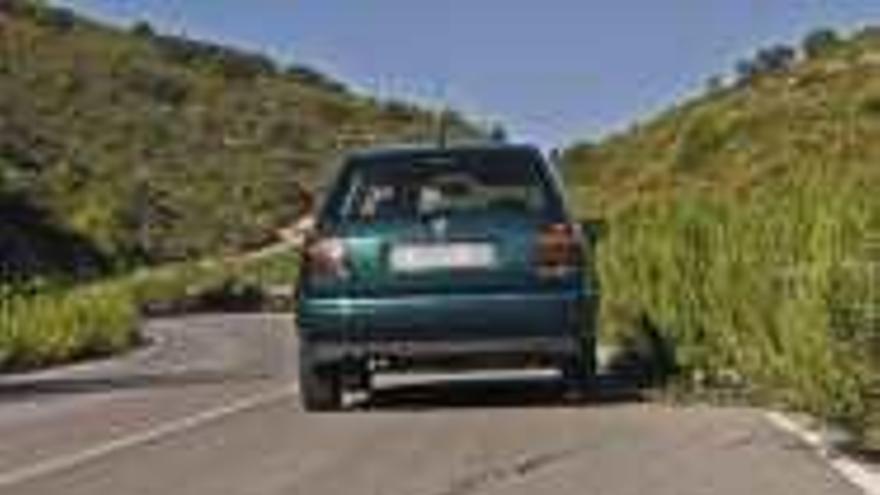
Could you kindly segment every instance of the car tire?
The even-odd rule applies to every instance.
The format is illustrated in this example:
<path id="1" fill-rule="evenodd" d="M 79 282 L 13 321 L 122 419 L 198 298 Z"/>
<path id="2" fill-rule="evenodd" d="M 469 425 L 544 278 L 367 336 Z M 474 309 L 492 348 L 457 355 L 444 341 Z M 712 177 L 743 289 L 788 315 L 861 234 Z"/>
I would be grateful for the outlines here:
<path id="1" fill-rule="evenodd" d="M 341 367 L 340 376 L 342 391 L 361 392 L 369 393 L 372 388 L 372 373 L 367 362 L 348 362 Z"/>
<path id="2" fill-rule="evenodd" d="M 373 373 L 368 364 L 364 363 L 359 370 L 358 377 L 358 389 L 362 391 L 367 393 L 371 393 L 373 389 L 374 381 Z"/>
<path id="3" fill-rule="evenodd" d="M 591 346 L 587 345 L 582 352 L 570 357 L 563 362 L 561 366 L 561 372 L 564 383 L 566 397 L 574 401 L 581 401 L 585 399 L 595 391 L 597 371 L 595 352 Z"/>
<path id="4" fill-rule="evenodd" d="M 302 352 L 300 358 L 300 368 L 299 377 L 301 402 L 305 410 L 311 412 L 325 412 L 341 410 L 342 405 L 342 394 L 341 379 L 337 366 L 327 365 L 318 366 L 309 359 L 306 352 Z"/>

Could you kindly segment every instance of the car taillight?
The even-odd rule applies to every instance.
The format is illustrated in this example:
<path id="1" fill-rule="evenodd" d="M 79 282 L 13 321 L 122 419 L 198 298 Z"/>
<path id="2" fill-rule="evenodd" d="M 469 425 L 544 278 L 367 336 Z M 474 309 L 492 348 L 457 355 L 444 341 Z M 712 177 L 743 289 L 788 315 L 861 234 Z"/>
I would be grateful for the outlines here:
<path id="1" fill-rule="evenodd" d="M 581 248 L 578 228 L 565 223 L 551 224 L 542 230 L 537 237 L 536 254 L 535 262 L 538 273 L 543 276 L 562 276 L 578 269 L 581 262 Z"/>
<path id="2" fill-rule="evenodd" d="M 312 277 L 321 278 L 344 278 L 348 275 L 347 258 L 347 251 L 344 241 L 338 238 L 330 237 L 319 237 L 309 241 L 306 247 L 306 262 L 310 273 Z"/>

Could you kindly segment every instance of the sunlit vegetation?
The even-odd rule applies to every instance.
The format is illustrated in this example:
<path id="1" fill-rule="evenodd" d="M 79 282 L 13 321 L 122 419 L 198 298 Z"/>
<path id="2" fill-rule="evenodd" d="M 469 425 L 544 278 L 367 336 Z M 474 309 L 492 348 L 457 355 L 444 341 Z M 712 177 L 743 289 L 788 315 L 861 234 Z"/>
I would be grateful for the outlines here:
<path id="1" fill-rule="evenodd" d="M 880 55 L 880 34 L 869 28 L 847 40 L 823 29 L 807 37 L 802 57 L 792 49 L 766 51 L 733 81 L 710 91 L 602 143 L 577 145 L 566 151 L 567 172 L 581 216 L 606 218 L 610 225 L 599 255 L 605 291 L 603 314 L 606 332 L 620 339 L 632 339 L 645 332 L 659 335 L 673 356 L 680 380 L 693 387 L 735 385 L 764 402 L 805 410 L 846 423 L 876 447 L 880 447 L 880 195 Z"/>
<path id="2" fill-rule="evenodd" d="M 115 354 L 132 348 L 139 340 L 137 329 L 141 316 L 204 310 L 254 308 L 262 304 L 268 289 L 275 285 L 292 286 L 298 267 L 298 251 L 292 247 L 282 245 L 244 258 L 215 259 L 175 264 L 96 282 L 67 286 L 56 285 L 52 282 L 33 279 L 26 284 L 0 283 L 0 371 L 26 369 Z"/>
<path id="3" fill-rule="evenodd" d="M 116 265 L 161 262 L 250 249 L 271 242 L 276 229 L 291 222 L 304 208 L 303 191 L 316 188 L 333 169 L 338 157 L 351 148 L 388 143 L 411 143 L 433 139 L 436 127 L 434 114 L 404 102 L 378 100 L 352 91 L 332 78 L 302 65 L 284 66 L 261 54 L 163 33 L 141 21 L 126 31 L 104 26 L 37 1 L 6 0 L 0 3 L 0 198 L 14 195 L 29 207 L 45 212 L 44 218 L 62 230 L 81 237 Z M 450 131 L 460 138 L 479 136 L 480 131 L 452 113 Z M 19 238 L 17 256 L 28 246 Z M 4 234 L 0 244 L 12 243 Z"/>
<path id="4" fill-rule="evenodd" d="M 270 256 L 239 256 L 276 242 L 276 230 L 293 222 L 308 206 L 306 191 L 316 191 L 333 171 L 339 157 L 352 148 L 390 143 L 413 143 L 435 138 L 435 114 L 404 102 L 380 100 L 362 95 L 331 77 L 300 64 L 285 67 L 265 55 L 166 33 L 141 21 L 126 29 L 108 27 L 42 1 L 4 0 L 0 2 L 0 320 L 0 369 L 35 367 L 117 352 L 136 343 L 138 319 L 144 313 L 191 309 L 205 299 L 234 303 L 259 296 L 263 285 L 292 283 L 298 261 L 294 252 L 272 252 Z M 448 119 L 451 136 L 462 139 L 477 137 L 483 133 L 451 111 Z"/>
<path id="5" fill-rule="evenodd" d="M 80 287 L 70 290 L 42 287 L 37 291 L 20 287 L 0 286 L 0 319 L 0 370 L 29 368 L 109 354 L 131 347 L 135 340 L 136 307 L 129 292 L 118 284 L 106 283 Z"/>

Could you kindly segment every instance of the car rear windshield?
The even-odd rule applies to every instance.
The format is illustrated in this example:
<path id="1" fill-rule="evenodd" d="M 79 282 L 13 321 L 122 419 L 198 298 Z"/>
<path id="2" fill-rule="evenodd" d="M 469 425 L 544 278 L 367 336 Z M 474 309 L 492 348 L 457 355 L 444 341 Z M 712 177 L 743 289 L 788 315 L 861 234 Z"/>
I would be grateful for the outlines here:
<path id="1" fill-rule="evenodd" d="M 506 212 L 528 215 L 541 215 L 558 208 L 558 202 L 552 193 L 540 157 L 532 153 L 496 152 L 424 155 L 363 159 L 352 162 L 343 187 L 346 191 L 340 195 L 334 216 L 349 221 L 370 221 L 442 215 Z"/>

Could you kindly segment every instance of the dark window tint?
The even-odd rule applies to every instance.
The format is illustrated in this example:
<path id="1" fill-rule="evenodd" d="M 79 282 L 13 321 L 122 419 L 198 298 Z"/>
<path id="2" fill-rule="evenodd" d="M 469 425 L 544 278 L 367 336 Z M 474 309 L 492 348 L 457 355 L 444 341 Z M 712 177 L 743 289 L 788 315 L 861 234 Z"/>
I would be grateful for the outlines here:
<path id="1" fill-rule="evenodd" d="M 399 218 L 411 218 L 441 214 L 462 214 L 506 211 L 530 215 L 539 215 L 558 207 L 558 202 L 551 191 L 539 157 L 533 153 L 495 152 L 399 156 L 361 160 L 353 163 L 347 178 L 346 192 L 339 198 L 338 216 L 351 221 L 366 221 Z"/>

